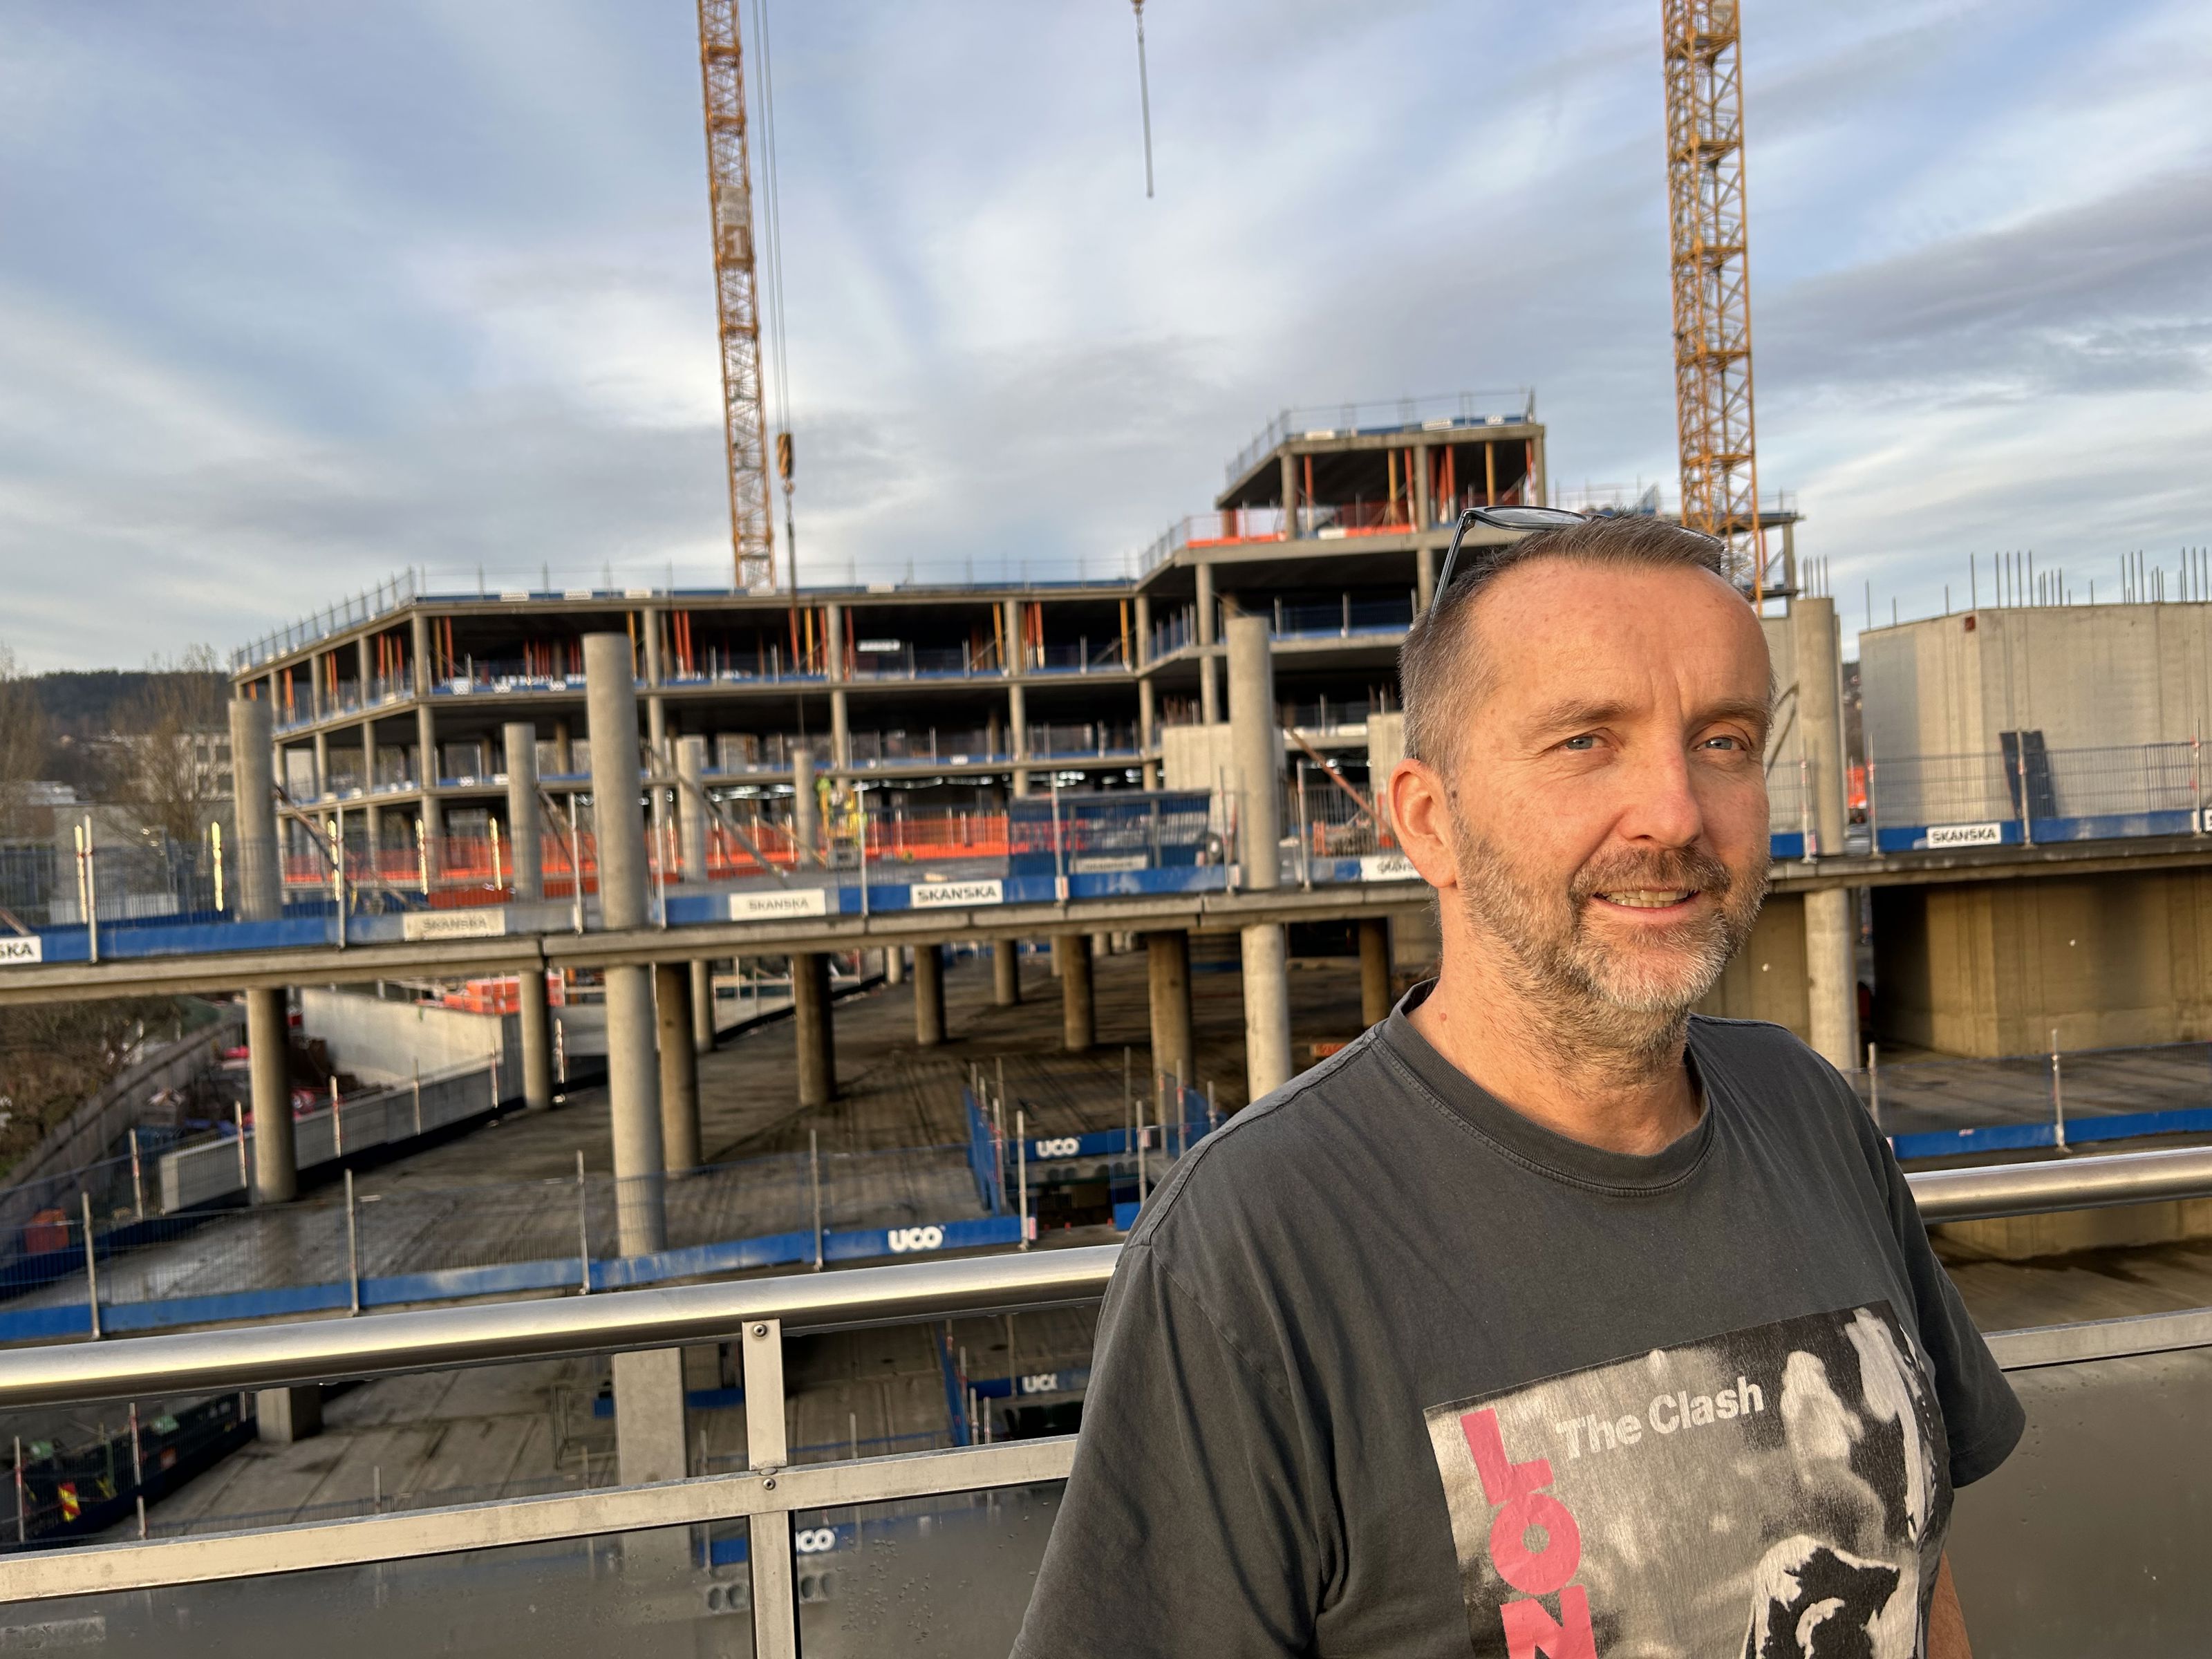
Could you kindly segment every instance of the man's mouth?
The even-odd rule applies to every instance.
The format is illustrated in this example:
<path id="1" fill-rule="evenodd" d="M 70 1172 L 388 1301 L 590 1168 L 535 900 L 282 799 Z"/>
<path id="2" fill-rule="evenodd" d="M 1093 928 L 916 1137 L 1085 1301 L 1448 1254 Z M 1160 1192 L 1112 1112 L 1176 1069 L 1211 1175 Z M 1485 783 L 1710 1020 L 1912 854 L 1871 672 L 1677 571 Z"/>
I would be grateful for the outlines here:
<path id="1" fill-rule="evenodd" d="M 1601 891 L 1596 896 L 1607 902 L 1629 908 L 1656 909 L 1668 908 L 1680 904 L 1692 897 L 1698 890 L 1674 888 L 1627 888 Z"/>

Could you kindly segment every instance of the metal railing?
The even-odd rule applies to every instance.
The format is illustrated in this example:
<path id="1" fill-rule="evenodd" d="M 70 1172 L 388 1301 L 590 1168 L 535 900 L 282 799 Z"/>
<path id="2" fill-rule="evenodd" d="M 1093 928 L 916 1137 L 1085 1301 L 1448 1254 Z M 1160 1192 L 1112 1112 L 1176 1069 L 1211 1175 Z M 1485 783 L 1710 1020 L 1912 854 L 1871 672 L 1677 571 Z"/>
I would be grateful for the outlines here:
<path id="1" fill-rule="evenodd" d="M 2197 740 L 2047 750 L 2038 732 L 2006 733 L 2006 744 L 1997 751 L 1954 755 L 1875 757 L 1868 764 L 1867 813 L 1876 849 L 1886 852 L 2192 833 L 2203 830 L 2204 787 L 2201 743 Z"/>
<path id="2" fill-rule="evenodd" d="M 1110 1244 L 548 1301 L 510 1303 L 55 1346 L 0 1356 L 0 1408 L 19 1409 L 337 1382 L 531 1359 L 568 1358 L 735 1340 L 742 1350 L 748 1468 L 661 1484 L 569 1492 L 225 1534 L 17 1553 L 0 1559 L 0 1604 L 225 1583 L 349 1565 L 403 1563 L 478 1550 L 745 1522 L 754 1652 L 775 1659 L 797 1652 L 799 1577 L 793 1513 L 1039 1485 L 1065 1480 L 1073 1464 L 1073 1436 L 819 1462 L 797 1462 L 787 1441 L 785 1335 L 1029 1310 L 1092 1302 L 1103 1293 L 1120 1254 Z M 2212 1148 L 1937 1173 L 1908 1177 L 1929 1224 L 2212 1194 Z M 2212 1309 L 1996 1334 L 1990 1346 L 2008 1371 L 2212 1346 Z"/>
<path id="3" fill-rule="evenodd" d="M 1523 387 L 1285 409 L 1228 463 L 1224 476 L 1232 483 L 1261 457 L 1284 441 L 1297 437 L 1340 437 L 1374 432 L 1431 430 L 1533 422 L 1536 416 L 1534 388 Z"/>

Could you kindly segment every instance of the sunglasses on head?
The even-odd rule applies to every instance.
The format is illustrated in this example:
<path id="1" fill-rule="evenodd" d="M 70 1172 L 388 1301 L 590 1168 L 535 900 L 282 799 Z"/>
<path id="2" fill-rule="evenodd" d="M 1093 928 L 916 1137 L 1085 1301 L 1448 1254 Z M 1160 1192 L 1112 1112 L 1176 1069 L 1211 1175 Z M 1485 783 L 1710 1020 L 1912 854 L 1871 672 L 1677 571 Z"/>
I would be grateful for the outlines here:
<path id="1" fill-rule="evenodd" d="M 1428 614 L 1434 615 L 1454 579 L 1463 538 L 1469 529 L 1478 524 L 1510 531 L 1529 532 L 1578 524 L 1602 515 L 1541 506 L 1501 506 L 1467 508 L 1459 516 L 1450 545 L 1432 589 Z M 1717 542 L 1720 539 L 1693 530 L 1692 533 Z M 1480 564 L 1479 556 L 1468 563 L 1470 571 Z"/>
<path id="2" fill-rule="evenodd" d="M 1476 524 L 1516 532 L 1533 532 L 1583 523 L 1591 515 L 1572 510 L 1537 506 L 1504 506 L 1467 508 L 1459 515 L 1449 550 L 1432 588 L 1428 614 L 1435 614 L 1453 580 L 1464 536 Z"/>

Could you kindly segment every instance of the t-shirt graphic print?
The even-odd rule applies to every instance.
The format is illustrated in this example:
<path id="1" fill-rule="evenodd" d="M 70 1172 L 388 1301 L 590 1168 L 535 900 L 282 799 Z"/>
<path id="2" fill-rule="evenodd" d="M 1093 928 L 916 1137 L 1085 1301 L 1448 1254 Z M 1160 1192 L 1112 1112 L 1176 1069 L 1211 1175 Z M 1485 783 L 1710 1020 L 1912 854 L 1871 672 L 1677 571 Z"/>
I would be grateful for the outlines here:
<path id="1" fill-rule="evenodd" d="M 1501 1394 L 1431 1407 L 1425 1416 L 1448 1502 L 1474 1654 L 1521 1659 L 1592 1659 L 1619 1654 L 1642 1659 L 1917 1659 L 1952 1499 L 1942 1419 L 1913 1346 L 1887 1303 L 1881 1303 L 1759 1326 L 1559 1376 Z"/>

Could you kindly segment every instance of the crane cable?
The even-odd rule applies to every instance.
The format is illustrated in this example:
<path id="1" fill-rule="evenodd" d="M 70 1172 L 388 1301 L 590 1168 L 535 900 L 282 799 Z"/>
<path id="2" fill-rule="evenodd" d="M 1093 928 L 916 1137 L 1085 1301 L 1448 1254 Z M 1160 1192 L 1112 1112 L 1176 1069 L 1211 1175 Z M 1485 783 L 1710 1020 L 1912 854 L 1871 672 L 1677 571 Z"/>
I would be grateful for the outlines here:
<path id="1" fill-rule="evenodd" d="M 1147 200 L 1154 198 L 1153 167 L 1149 113 L 1149 95 L 1143 22 L 1143 0 L 1133 0 L 1135 20 L 1137 52 L 1139 73 L 1140 107 L 1142 112 L 1146 195 Z"/>
<path id="2" fill-rule="evenodd" d="M 787 559 L 792 592 L 795 597 L 798 586 L 793 508 L 793 448 L 791 432 L 787 337 L 780 214 L 781 202 L 767 0 L 752 0 L 754 58 L 760 132 L 760 215 L 756 217 L 766 280 L 769 368 L 767 378 L 772 386 L 775 410 L 775 458 L 785 500 Z"/>

